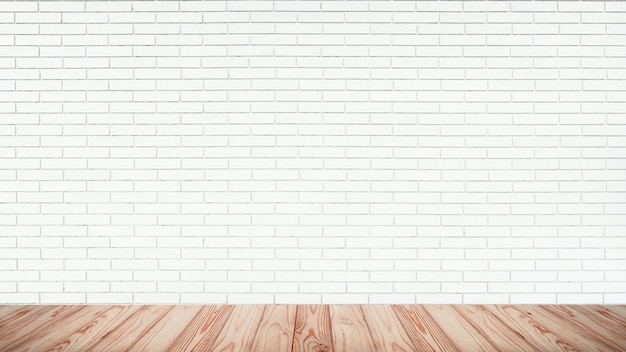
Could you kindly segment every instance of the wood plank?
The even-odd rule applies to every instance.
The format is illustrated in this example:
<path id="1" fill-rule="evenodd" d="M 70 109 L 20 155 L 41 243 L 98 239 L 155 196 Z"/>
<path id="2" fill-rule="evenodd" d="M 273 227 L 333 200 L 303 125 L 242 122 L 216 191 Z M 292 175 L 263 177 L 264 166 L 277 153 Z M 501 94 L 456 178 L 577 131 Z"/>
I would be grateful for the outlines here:
<path id="1" fill-rule="evenodd" d="M 418 351 L 411 341 L 402 325 L 391 306 L 387 305 L 362 305 L 361 309 L 373 340 L 376 351 L 388 351 L 392 352 L 411 351 Z"/>
<path id="2" fill-rule="evenodd" d="M 173 344 L 166 349 L 169 351 L 208 351 L 215 341 L 218 335 L 221 331 L 226 321 L 232 313 L 234 306 L 209 305 L 201 307 L 202 309 L 191 322 L 177 338 Z"/>
<path id="3" fill-rule="evenodd" d="M 482 335 L 489 338 L 500 350 L 510 349 L 517 351 L 526 351 L 539 352 L 539 349 L 528 343 L 526 339 L 503 322 L 503 321 L 480 305 L 456 305 L 452 307 L 462 316 Z"/>
<path id="4" fill-rule="evenodd" d="M 9 350 L 9 346 L 13 345 L 21 341 L 34 331 L 41 329 L 44 329 L 51 324 L 56 323 L 75 313 L 83 307 L 79 306 L 74 306 L 66 305 L 64 306 L 51 306 L 53 309 L 45 311 L 41 314 L 32 316 L 25 325 L 18 325 L 8 324 L 2 331 L 0 338 L 0 350 Z"/>
<path id="5" fill-rule="evenodd" d="M 412 341 L 419 351 L 457 351 L 458 349 L 437 323 L 421 305 L 395 305 L 393 308 L 409 337 Z"/>
<path id="6" fill-rule="evenodd" d="M 622 317 L 626 318 L 626 305 L 605 305 L 601 307 L 603 307 L 614 312 L 616 314 Z"/>
<path id="7" fill-rule="evenodd" d="M 626 331 L 626 316 L 621 316 L 615 313 L 615 312 L 604 306 L 594 305 L 577 305 L 575 306 L 571 306 L 571 309 L 575 309 L 595 319 L 602 324 L 604 324 L 609 328 L 615 331 Z"/>
<path id="8" fill-rule="evenodd" d="M 256 336 L 252 345 L 252 351 L 265 351 L 288 352 L 292 350 L 294 331 L 296 307 L 284 305 L 268 305 L 264 307 L 263 315 L 260 322 Z"/>
<path id="9" fill-rule="evenodd" d="M 332 330 L 330 316 L 330 310 L 328 305 L 298 305 L 296 315 L 293 342 L 293 352 L 334 352 L 334 346 L 332 336 Z"/>
<path id="10" fill-rule="evenodd" d="M 622 330 L 617 332 L 607 327 L 606 325 L 590 316 L 583 314 L 576 310 L 572 309 L 572 306 L 560 305 L 551 305 L 541 307 L 556 315 L 564 321 L 569 321 L 576 331 L 577 331 L 584 336 L 588 336 L 590 340 L 601 342 L 606 346 L 611 346 L 618 350 L 622 349 L 626 347 L 626 330 Z"/>
<path id="11" fill-rule="evenodd" d="M 518 310 L 516 306 L 508 305 L 485 305 L 484 307 L 499 318 L 535 346 L 541 350 L 546 351 L 578 351 L 575 347 L 566 342 L 564 339 L 557 335 L 547 327 L 543 326 L 532 319 L 522 312 Z"/>
<path id="12" fill-rule="evenodd" d="M 421 306 L 417 305 L 381 306 L 294 306 L 272 305 L 268 306 L 0 306 L 0 350 L 15 351 L 209 351 L 310 351 L 314 352 L 373 351 L 482 351 L 504 350 L 525 351 L 626 351 L 626 306 L 576 305 L 534 306 L 530 305 L 464 306 Z"/>
<path id="13" fill-rule="evenodd" d="M 17 311 L 26 307 L 28 307 L 24 305 L 0 305 L 0 320 L 5 319 L 2 317 L 5 317 L 12 314 Z M 31 305 L 30 307 L 35 307 Z"/>
<path id="14" fill-rule="evenodd" d="M 351 351 L 375 351 L 374 343 L 360 307 L 355 305 L 332 305 L 330 309 L 334 347 L 336 352 Z"/>
<path id="15" fill-rule="evenodd" d="M 108 333 L 116 328 L 120 324 L 137 311 L 143 306 L 133 305 L 117 306 L 111 306 L 103 313 L 85 325 L 77 329 L 67 337 L 58 339 L 58 343 L 48 349 L 49 352 L 74 351 L 86 351 L 86 347 L 103 338 Z"/>
<path id="16" fill-rule="evenodd" d="M 41 326 L 37 329 L 33 329 L 21 339 L 14 340 L 12 344 L 6 346 L 7 349 L 25 351 L 43 351 L 47 350 L 56 344 L 61 339 L 70 334 L 80 327 L 96 318 L 109 308 L 106 306 L 84 305 L 79 307 L 78 311 L 70 316 L 57 320 L 52 320 L 44 326 Z"/>
<path id="17" fill-rule="evenodd" d="M 132 347 L 132 351 L 148 351 L 169 350 L 168 347 L 173 345 L 176 340 L 198 314 L 202 310 L 202 306 L 198 305 L 176 305 L 164 316 L 148 331 L 135 342 Z"/>
<path id="18" fill-rule="evenodd" d="M 172 306 L 162 306 L 148 305 L 142 307 L 138 311 L 127 318 L 124 322 L 120 324 L 95 343 L 89 346 L 87 350 L 104 351 L 113 351 L 126 350 L 127 347 L 131 346 L 144 334 L 148 331 L 164 316 L 172 309 Z"/>
<path id="19" fill-rule="evenodd" d="M 36 316 L 40 315 L 47 311 L 51 311 L 56 307 L 52 306 L 47 306 L 28 305 L 24 306 L 21 306 L 17 309 L 10 312 L 7 311 L 5 315 L 0 318 L 0 338 L 5 334 L 9 334 L 7 327 L 17 328 L 23 324 L 28 324 L 29 320 Z"/>
<path id="20" fill-rule="evenodd" d="M 218 352 L 225 351 L 252 351 L 252 346 L 263 315 L 264 306 L 260 305 L 236 305 L 232 313 L 224 325 L 214 344 L 210 350 Z"/>
<path id="21" fill-rule="evenodd" d="M 438 325 L 445 329 L 446 334 L 454 344 L 462 350 L 473 351 L 500 351 L 489 337 L 483 335 L 477 330 L 462 316 L 450 305 L 425 305 L 424 308 Z"/>
<path id="22" fill-rule="evenodd" d="M 519 305 L 518 309 L 540 325 L 548 327 L 553 333 L 559 336 L 569 344 L 581 351 L 596 351 L 600 346 L 602 350 L 610 350 L 615 348 L 599 345 L 598 342 L 591 340 L 587 337 L 578 333 L 569 322 L 557 316 L 542 308 L 542 306 L 532 305 Z"/>

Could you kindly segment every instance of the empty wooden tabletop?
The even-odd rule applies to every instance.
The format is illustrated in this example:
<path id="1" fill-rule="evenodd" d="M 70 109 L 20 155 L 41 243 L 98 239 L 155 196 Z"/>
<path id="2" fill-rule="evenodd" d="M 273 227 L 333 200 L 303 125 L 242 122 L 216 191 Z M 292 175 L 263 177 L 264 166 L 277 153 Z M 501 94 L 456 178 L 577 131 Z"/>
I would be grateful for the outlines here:
<path id="1" fill-rule="evenodd" d="M 309 351 L 313 352 L 376 351 L 626 351 L 626 306 L 572 305 L 178 305 L 126 306 L 84 305 L 46 306 L 42 305 L 0 305 L 0 351 L 271 351 Z"/>

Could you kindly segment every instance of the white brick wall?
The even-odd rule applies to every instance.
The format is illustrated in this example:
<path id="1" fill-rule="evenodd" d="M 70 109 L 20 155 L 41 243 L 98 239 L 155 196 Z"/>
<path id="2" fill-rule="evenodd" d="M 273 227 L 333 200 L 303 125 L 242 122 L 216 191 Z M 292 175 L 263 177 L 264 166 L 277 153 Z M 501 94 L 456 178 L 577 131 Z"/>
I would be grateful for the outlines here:
<path id="1" fill-rule="evenodd" d="M 0 2 L 0 303 L 531 303 L 626 303 L 626 7 L 624 2 L 488 1 L 242 1 L 34 2 Z"/>

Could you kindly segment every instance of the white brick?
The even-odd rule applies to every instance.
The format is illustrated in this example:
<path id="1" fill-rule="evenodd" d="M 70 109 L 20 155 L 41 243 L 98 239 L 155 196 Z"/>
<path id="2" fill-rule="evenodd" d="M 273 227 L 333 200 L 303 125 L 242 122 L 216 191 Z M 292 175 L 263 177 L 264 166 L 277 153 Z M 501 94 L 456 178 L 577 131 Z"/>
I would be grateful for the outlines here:
<path id="1" fill-rule="evenodd" d="M 313 2 L 296 5 L 279 1 L 43 2 L 3 2 L 0 7 L 0 159 L 0 225 L 10 225 L 0 244 L 5 253 L 0 299 L 10 303 L 384 303 L 623 303 L 623 251 L 626 129 L 620 115 L 624 112 L 624 6 L 616 2 Z"/>

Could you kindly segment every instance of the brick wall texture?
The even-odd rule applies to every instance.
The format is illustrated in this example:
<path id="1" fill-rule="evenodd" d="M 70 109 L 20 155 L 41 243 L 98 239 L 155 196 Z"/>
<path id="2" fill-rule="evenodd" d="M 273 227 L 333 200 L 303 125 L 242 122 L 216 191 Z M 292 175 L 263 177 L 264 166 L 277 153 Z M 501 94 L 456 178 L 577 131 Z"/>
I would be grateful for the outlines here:
<path id="1" fill-rule="evenodd" d="M 124 1 L 0 1 L 0 303 L 626 303 L 626 2 L 534 1 L 299 1 Z"/>

